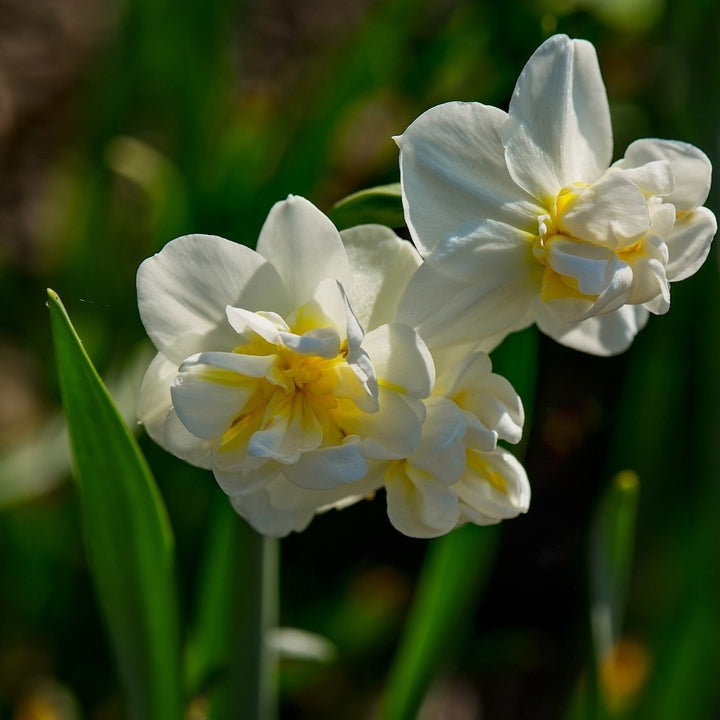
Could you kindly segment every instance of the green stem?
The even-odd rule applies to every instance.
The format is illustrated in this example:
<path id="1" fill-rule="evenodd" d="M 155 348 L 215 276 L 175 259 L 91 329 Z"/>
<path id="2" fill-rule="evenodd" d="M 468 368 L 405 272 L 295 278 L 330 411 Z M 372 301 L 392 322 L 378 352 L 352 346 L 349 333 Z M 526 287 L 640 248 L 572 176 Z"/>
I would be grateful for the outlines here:
<path id="1" fill-rule="evenodd" d="M 278 607 L 279 542 L 275 539 L 262 536 L 241 520 L 240 544 L 244 568 L 244 591 L 238 599 L 237 611 L 241 620 L 238 627 L 239 644 L 230 675 L 231 681 L 227 690 L 233 707 L 241 711 L 243 717 L 249 720 L 271 720 L 277 716 L 276 685 L 276 659 L 269 642 L 270 631 L 277 627 Z"/>

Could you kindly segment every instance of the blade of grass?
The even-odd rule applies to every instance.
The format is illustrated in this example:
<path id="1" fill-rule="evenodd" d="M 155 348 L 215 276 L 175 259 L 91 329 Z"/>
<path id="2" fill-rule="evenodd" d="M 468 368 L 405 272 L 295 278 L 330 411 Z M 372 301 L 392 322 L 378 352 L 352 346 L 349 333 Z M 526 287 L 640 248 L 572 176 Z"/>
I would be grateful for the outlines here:
<path id="1" fill-rule="evenodd" d="M 179 617 L 174 570 L 174 540 L 164 505 L 149 469 L 131 434 L 121 418 L 85 351 L 57 294 L 48 289 L 51 324 L 61 389 L 74 458 L 84 535 L 93 579 L 117 664 L 125 686 L 131 717 L 141 720 L 177 720 L 183 713 L 180 667 Z"/>
<path id="2" fill-rule="evenodd" d="M 416 594 L 390 675 L 378 720 L 412 720 L 416 717 L 426 693 L 439 667 L 449 658 L 451 649 L 466 625 L 472 610 L 492 570 L 499 534 L 498 526 L 482 527 L 467 524 L 430 543 Z"/>

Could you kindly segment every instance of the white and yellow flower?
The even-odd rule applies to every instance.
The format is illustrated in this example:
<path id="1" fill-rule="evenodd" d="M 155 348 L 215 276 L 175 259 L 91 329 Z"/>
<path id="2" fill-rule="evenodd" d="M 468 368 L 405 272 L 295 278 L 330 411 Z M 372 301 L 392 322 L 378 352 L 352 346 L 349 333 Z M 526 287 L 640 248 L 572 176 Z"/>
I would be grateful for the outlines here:
<path id="1" fill-rule="evenodd" d="M 482 525 L 494 524 L 526 512 L 530 501 L 530 487 L 524 467 L 511 453 L 498 445 L 498 439 L 517 444 L 521 437 L 524 415 L 521 399 L 506 379 L 492 372 L 490 359 L 483 351 L 446 362 L 441 366 L 433 393 L 425 402 L 427 413 L 420 447 L 406 459 L 396 459 L 374 468 L 373 473 L 381 476 L 386 489 L 388 515 L 393 525 L 406 535 L 426 538 L 439 536 L 466 522 Z"/>
<path id="2" fill-rule="evenodd" d="M 430 109 L 413 122 L 399 139 L 402 189 L 406 219 L 415 244 L 426 260 L 401 301 L 398 319 L 417 327 L 428 343 L 438 347 L 461 343 L 491 348 L 510 332 L 536 322 L 541 330 L 562 343 L 600 356 L 624 351 L 652 313 L 666 313 L 670 302 L 669 282 L 692 276 L 706 258 L 717 225 L 713 213 L 702 206 L 709 192 L 711 167 L 706 155 L 690 144 L 645 138 L 630 145 L 624 157 L 612 165 L 612 133 L 608 103 L 595 51 L 590 43 L 558 35 L 547 40 L 531 57 L 518 80 L 507 112 L 477 103 L 450 102 Z"/>
<path id="3" fill-rule="evenodd" d="M 170 452 L 200 467 L 211 468 L 219 484 L 232 498 L 234 507 L 262 532 L 279 535 L 304 527 L 321 506 L 351 500 L 375 489 L 367 481 L 368 461 L 403 458 L 418 449 L 425 412 L 421 399 L 429 394 L 435 378 L 432 357 L 417 333 L 408 326 L 391 322 L 400 292 L 419 261 L 411 247 L 380 226 L 364 226 L 345 234 L 344 241 L 332 223 L 308 201 L 293 196 L 273 207 L 259 237 L 257 252 L 219 237 L 195 235 L 178 238 L 141 265 L 137 278 L 139 310 L 143 323 L 158 352 L 143 381 L 138 412 L 150 435 Z"/>

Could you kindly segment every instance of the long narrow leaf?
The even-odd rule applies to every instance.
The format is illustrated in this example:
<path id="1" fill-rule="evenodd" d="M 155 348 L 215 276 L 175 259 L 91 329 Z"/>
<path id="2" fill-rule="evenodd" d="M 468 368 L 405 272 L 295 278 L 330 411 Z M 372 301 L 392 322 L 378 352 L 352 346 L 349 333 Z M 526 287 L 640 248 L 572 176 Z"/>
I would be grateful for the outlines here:
<path id="1" fill-rule="evenodd" d="M 174 541 L 165 509 L 149 469 L 132 436 L 122 420 L 86 353 L 58 296 L 49 289 L 49 306 L 60 384 L 75 463 L 83 529 L 94 582 L 117 662 L 127 693 L 130 717 L 139 720 L 176 720 L 183 716 L 180 668 L 179 618 L 174 572 Z"/>
<path id="2" fill-rule="evenodd" d="M 426 693 L 439 668 L 447 661 L 454 644 L 469 620 L 471 611 L 492 569 L 499 533 L 498 526 L 483 527 L 466 525 L 430 543 L 419 585 L 401 643 L 392 668 L 380 715 L 380 720 L 412 720 L 416 717 Z"/>

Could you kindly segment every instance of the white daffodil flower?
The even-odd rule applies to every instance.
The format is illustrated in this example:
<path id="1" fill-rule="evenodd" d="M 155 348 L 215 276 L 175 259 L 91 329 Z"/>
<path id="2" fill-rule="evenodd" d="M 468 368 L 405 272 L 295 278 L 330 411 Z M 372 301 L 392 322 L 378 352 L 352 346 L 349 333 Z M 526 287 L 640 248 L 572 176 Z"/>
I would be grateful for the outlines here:
<path id="1" fill-rule="evenodd" d="M 426 538 L 439 536 L 466 522 L 483 525 L 496 523 L 527 511 L 530 499 L 530 487 L 523 465 L 509 452 L 497 445 L 498 438 L 516 444 L 521 438 L 524 413 L 520 398 L 506 379 L 491 372 L 491 361 L 484 352 L 476 352 L 450 364 L 440 372 L 432 395 L 426 402 L 427 418 L 423 426 L 423 436 L 419 448 L 406 459 L 393 460 L 373 469 L 373 473 L 382 475 L 387 494 L 387 511 L 392 524 L 400 531 L 409 536 Z"/>
<path id="2" fill-rule="evenodd" d="M 563 344 L 597 355 L 615 354 L 627 348 L 650 314 L 666 313 L 670 302 L 669 283 L 691 276 L 705 260 L 717 226 L 714 214 L 703 206 L 710 188 L 711 168 L 708 158 L 691 144 L 650 138 L 631 143 L 624 157 L 612 165 L 612 133 L 608 103 L 595 51 L 591 43 L 557 34 L 541 45 L 521 72 L 507 112 L 477 103 L 451 102 L 430 109 L 413 122 L 399 139 L 402 189 L 406 220 L 415 244 L 426 261 L 411 282 L 400 305 L 398 320 L 415 326 L 432 347 L 460 343 L 491 349 L 509 332 L 536 322 L 541 330 Z"/>
<path id="3" fill-rule="evenodd" d="M 412 249 L 384 227 L 364 226 L 346 234 L 347 248 L 330 220 L 305 199 L 293 196 L 273 207 L 260 234 L 256 251 L 218 237 L 196 235 L 177 238 L 139 267 L 137 282 L 140 317 L 158 352 L 142 383 L 138 415 L 153 439 L 180 458 L 210 470 L 238 510 L 262 533 L 283 534 L 307 524 L 316 509 L 373 491 L 366 482 L 369 460 L 398 459 L 416 451 L 426 410 L 420 400 L 430 393 L 434 380 L 434 365 L 428 349 L 413 328 L 391 322 L 402 287 L 420 262 Z M 396 291 L 386 283 L 389 272 L 401 281 Z M 357 261 L 358 269 L 351 270 L 349 255 Z"/>

